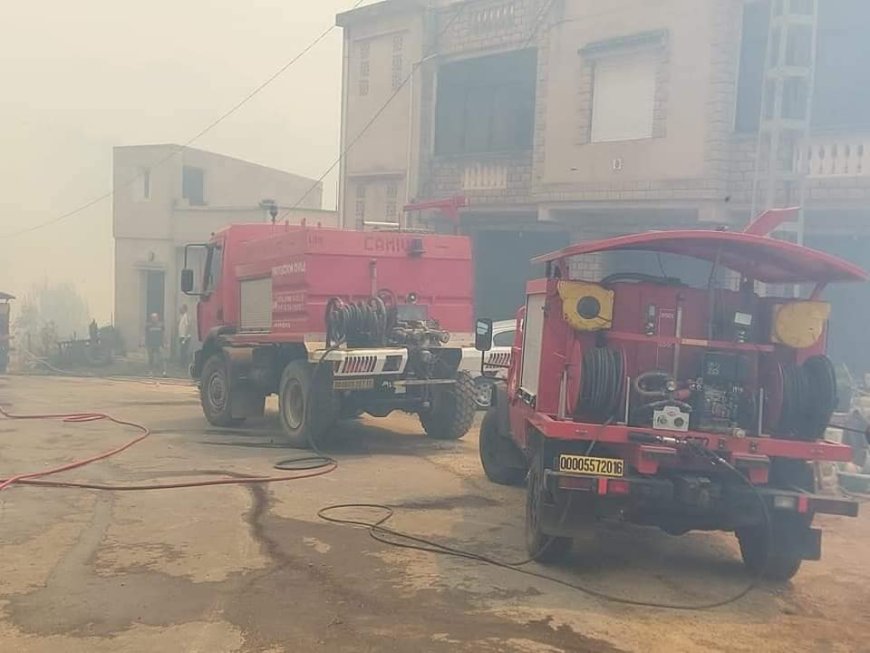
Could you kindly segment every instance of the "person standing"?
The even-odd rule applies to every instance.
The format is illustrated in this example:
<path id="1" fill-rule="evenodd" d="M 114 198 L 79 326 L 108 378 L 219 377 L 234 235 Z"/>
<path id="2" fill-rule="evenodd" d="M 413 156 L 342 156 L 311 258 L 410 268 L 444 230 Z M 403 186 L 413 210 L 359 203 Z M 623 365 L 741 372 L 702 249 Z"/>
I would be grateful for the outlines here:
<path id="1" fill-rule="evenodd" d="M 179 312 L 180 314 L 178 322 L 178 344 L 179 360 L 182 367 L 188 366 L 189 349 L 191 340 L 191 331 L 190 318 L 187 305 L 181 305 Z"/>
<path id="2" fill-rule="evenodd" d="M 149 371 L 153 377 L 159 371 L 163 377 L 167 376 L 166 362 L 163 355 L 164 339 L 164 326 L 158 313 L 151 313 L 146 323 L 145 334 L 145 343 L 148 356 Z"/>

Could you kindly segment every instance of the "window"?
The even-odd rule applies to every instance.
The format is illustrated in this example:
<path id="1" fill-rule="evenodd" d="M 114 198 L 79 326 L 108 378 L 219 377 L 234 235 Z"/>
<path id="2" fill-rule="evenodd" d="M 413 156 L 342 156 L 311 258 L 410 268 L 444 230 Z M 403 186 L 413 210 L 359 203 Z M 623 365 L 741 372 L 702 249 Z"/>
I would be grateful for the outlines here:
<path id="1" fill-rule="evenodd" d="M 870 4 L 863 0 L 838 0 L 818 3 L 818 24 L 812 119 L 813 127 L 823 129 L 866 129 L 870 124 L 870 42 L 866 37 L 866 26 L 870 20 Z M 743 34 L 738 92 L 736 128 L 737 132 L 755 132 L 759 127 L 770 12 L 770 0 L 745 5 L 743 20 Z M 786 54 L 788 63 L 800 65 L 809 59 L 811 33 L 792 26 Z M 802 117 L 808 88 L 799 81 L 789 80 L 785 93 L 785 116 Z M 806 13 L 812 4 L 792 2 L 792 11 Z"/>
<path id="2" fill-rule="evenodd" d="M 194 206 L 201 206 L 205 205 L 204 189 L 204 169 L 191 166 L 183 166 L 182 191 L 182 197 L 188 201 L 189 205 Z"/>
<path id="3" fill-rule="evenodd" d="M 140 168 L 136 177 L 131 180 L 133 195 L 133 201 L 140 202 L 149 201 L 151 193 L 151 170 L 148 168 Z"/>
<path id="4" fill-rule="evenodd" d="M 656 84 L 657 60 L 648 53 L 637 55 L 605 57 L 595 62 L 592 105 L 592 121 L 590 138 L 592 142 L 622 141 L 651 138 L 653 134 Z"/>
<path id="5" fill-rule="evenodd" d="M 770 9 L 769 2 L 748 3 L 744 7 L 741 52 L 735 127 L 738 132 L 755 132 L 758 128 L 760 119 L 764 70 L 764 62 L 766 54 Z"/>
<path id="6" fill-rule="evenodd" d="M 477 58 L 445 65 L 439 69 L 436 109 L 435 153 L 441 155 L 520 151 L 531 149 L 533 141 L 537 59 L 535 50 L 522 50 L 503 54 Z"/>
<path id="7" fill-rule="evenodd" d="M 515 330 L 509 330 L 511 331 L 506 331 L 495 334 L 493 341 L 494 346 L 505 347 L 509 347 L 513 345 L 515 337 Z"/>
<path id="8" fill-rule="evenodd" d="M 355 197 L 356 197 L 355 204 L 355 217 L 358 224 L 362 224 L 365 220 L 366 208 L 366 185 L 362 183 L 358 183 L 356 186 Z"/>
<path id="9" fill-rule="evenodd" d="M 206 262 L 206 277 L 204 283 L 204 288 L 203 292 L 210 293 L 216 290 L 220 282 L 222 266 L 222 245 L 218 245 L 210 246 L 208 252 Z"/>
<path id="10" fill-rule="evenodd" d="M 385 216 L 387 220 L 395 220 L 398 216 L 398 184 L 394 182 L 387 183 L 386 191 Z"/>
<path id="11" fill-rule="evenodd" d="M 870 41 L 867 37 L 867 26 L 870 19 L 870 4 L 864 0 L 839 0 L 835 2 L 819 2 L 818 37 L 812 122 L 815 128 L 864 130 L 870 127 Z"/>
<path id="12" fill-rule="evenodd" d="M 395 92 L 404 84 L 403 59 L 403 54 L 404 40 L 402 35 L 398 35 L 393 38 L 392 74 L 392 88 Z"/>
<path id="13" fill-rule="evenodd" d="M 369 81 L 371 64 L 370 61 L 370 42 L 361 42 L 359 48 L 359 70 L 358 91 L 360 96 L 367 96 L 369 92 Z"/>

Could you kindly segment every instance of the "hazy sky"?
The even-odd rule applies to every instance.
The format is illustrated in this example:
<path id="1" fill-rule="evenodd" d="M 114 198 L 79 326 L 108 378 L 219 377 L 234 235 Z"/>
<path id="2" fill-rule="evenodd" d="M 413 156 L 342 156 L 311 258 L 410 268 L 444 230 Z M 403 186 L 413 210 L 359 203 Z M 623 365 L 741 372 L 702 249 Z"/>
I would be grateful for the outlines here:
<path id="1" fill-rule="evenodd" d="M 109 321 L 112 309 L 112 274 L 111 200 L 105 201 L 68 220 L 24 236 L 9 238 L 8 233 L 53 218 L 111 189 L 111 147 L 153 142 L 184 142 L 248 93 L 332 23 L 335 13 L 351 7 L 353 0 L 151 0 L 142 3 L 125 0 L 29 0 L 25 2 L 6 1 L 0 5 L 0 289 L 22 294 L 37 280 L 70 280 L 79 287 L 99 321 Z M 197 142 L 195 146 L 317 178 L 337 156 L 340 118 L 341 32 L 337 27 L 323 42 L 241 110 Z M 335 176 L 325 184 L 325 204 L 334 206 Z"/>

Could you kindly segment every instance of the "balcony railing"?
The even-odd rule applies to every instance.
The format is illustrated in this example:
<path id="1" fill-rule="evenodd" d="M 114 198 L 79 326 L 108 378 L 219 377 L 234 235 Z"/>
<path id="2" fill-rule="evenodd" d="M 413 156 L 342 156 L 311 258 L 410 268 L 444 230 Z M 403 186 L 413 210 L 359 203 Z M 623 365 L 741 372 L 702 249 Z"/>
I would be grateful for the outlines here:
<path id="1" fill-rule="evenodd" d="M 854 177 L 870 176 L 870 134 L 836 135 L 818 135 L 812 135 L 806 145 L 800 148 L 796 155 L 795 170 L 805 173 L 809 178 Z"/>
<path id="2" fill-rule="evenodd" d="M 466 165 L 463 171 L 462 186 L 465 191 L 501 190 L 507 188 L 508 182 L 508 165 L 498 162 L 473 162 Z"/>

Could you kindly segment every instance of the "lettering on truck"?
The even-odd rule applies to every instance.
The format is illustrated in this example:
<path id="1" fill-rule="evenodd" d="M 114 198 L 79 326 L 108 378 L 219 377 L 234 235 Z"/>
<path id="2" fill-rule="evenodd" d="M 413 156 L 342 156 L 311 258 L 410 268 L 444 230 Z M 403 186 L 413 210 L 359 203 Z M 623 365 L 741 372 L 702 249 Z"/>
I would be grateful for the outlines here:
<path id="1" fill-rule="evenodd" d="M 397 236 L 367 236 L 364 240 L 364 249 L 367 251 L 391 253 L 392 252 L 398 253 L 408 251 L 410 239 Z"/>
<path id="2" fill-rule="evenodd" d="M 274 295 L 272 303 L 272 310 L 273 314 L 279 313 L 297 313 L 305 311 L 305 307 L 306 293 L 302 292 L 279 292 Z"/>
<path id="3" fill-rule="evenodd" d="M 304 260 L 300 260 L 277 266 L 272 268 L 272 276 L 273 278 L 298 274 L 305 273 L 306 269 L 306 265 Z"/>

